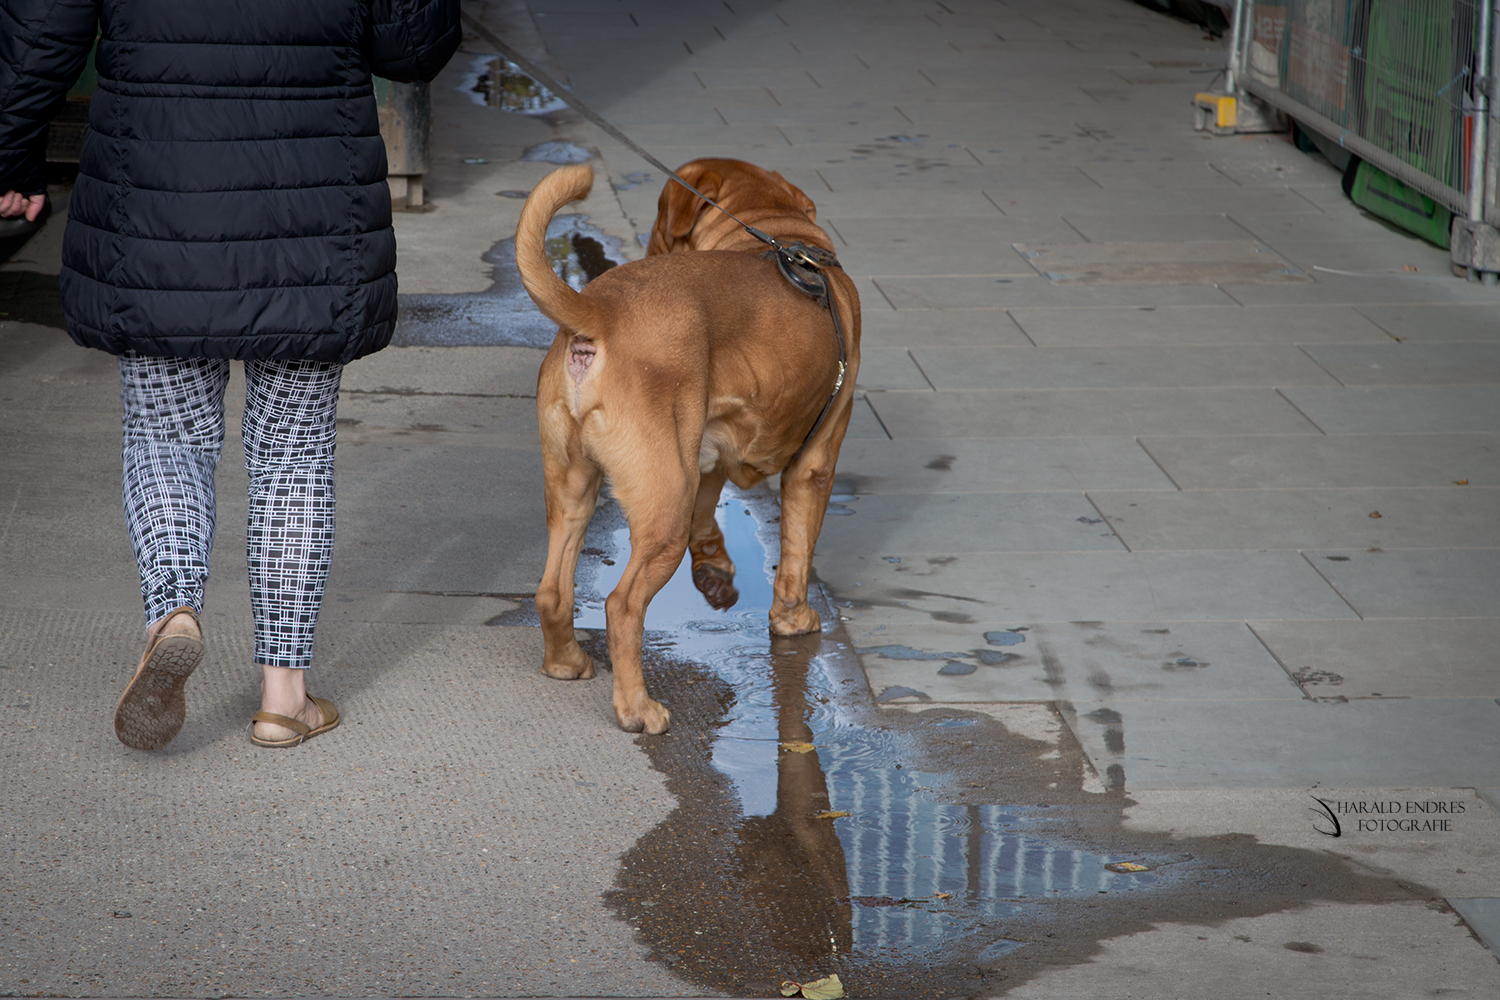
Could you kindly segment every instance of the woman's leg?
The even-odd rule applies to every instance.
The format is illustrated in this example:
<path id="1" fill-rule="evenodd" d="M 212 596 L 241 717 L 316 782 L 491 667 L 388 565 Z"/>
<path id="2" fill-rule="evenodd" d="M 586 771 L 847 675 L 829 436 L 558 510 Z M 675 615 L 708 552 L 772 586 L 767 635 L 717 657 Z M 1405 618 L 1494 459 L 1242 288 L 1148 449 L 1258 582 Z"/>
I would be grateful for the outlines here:
<path id="1" fill-rule="evenodd" d="M 128 355 L 119 358 L 123 412 L 123 500 L 128 532 L 138 564 L 147 624 L 147 648 L 115 712 L 117 736 L 128 745 L 141 749 L 159 749 L 177 734 L 185 717 L 183 685 L 201 660 L 203 648 L 196 615 L 201 610 L 215 528 L 214 475 L 224 436 L 223 394 L 229 375 L 229 362 L 203 359 L 150 358 Z"/>
<path id="2" fill-rule="evenodd" d="M 247 558 L 255 626 L 255 662 L 263 668 L 262 711 L 297 719 L 314 728 L 324 724 L 323 713 L 307 699 L 303 670 L 311 665 L 314 634 L 329 571 L 334 535 L 334 459 L 336 404 L 342 365 L 314 362 L 251 362 L 246 363 L 247 397 L 243 428 L 246 466 L 250 476 Z M 267 722 L 255 723 L 255 736 L 274 741 L 294 736 L 293 730 Z"/>

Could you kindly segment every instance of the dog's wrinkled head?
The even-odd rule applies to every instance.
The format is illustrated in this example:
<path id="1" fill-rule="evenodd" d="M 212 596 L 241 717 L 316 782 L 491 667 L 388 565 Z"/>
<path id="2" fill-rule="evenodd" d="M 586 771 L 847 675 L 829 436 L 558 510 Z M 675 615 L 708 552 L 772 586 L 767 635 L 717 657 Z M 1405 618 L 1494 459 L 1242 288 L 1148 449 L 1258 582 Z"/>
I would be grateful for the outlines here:
<path id="1" fill-rule="evenodd" d="M 771 219 L 788 216 L 815 223 L 816 207 L 808 196 L 780 174 L 741 160 L 706 158 L 688 162 L 677 169 L 678 175 L 742 220 L 756 226 Z M 707 250 L 729 248 L 741 241 L 743 231 L 740 225 L 670 178 L 660 197 L 647 254 L 661 254 L 679 250 Z"/>

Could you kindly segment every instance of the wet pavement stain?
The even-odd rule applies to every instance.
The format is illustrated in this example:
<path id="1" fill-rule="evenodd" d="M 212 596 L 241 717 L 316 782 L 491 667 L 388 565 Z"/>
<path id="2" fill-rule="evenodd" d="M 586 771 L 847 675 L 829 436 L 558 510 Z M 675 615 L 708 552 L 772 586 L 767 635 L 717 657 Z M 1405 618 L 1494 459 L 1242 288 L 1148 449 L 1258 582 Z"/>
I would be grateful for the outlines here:
<path id="1" fill-rule="evenodd" d="M 1066 728 L 1060 747 L 1012 734 L 988 716 L 942 708 L 901 714 L 878 708 L 838 617 L 821 594 L 814 594 L 828 631 L 816 636 L 772 640 L 765 627 L 776 530 L 775 497 L 757 491 L 724 499 L 719 512 L 742 598 L 728 613 L 711 611 L 682 569 L 650 605 L 644 662 L 651 691 L 673 708 L 673 730 L 661 737 L 636 737 L 679 802 L 672 815 L 627 852 L 607 904 L 637 929 L 653 958 L 698 986 L 738 995 L 776 995 L 780 982 L 839 974 L 850 996 L 954 997 L 1000 992 L 1051 965 L 1080 963 L 1098 951 L 1098 941 L 1168 922 L 1207 922 L 1284 910 L 1312 899 L 1359 901 L 1434 899 L 1428 890 L 1354 873 L 1329 854 L 1260 846 L 1244 835 L 1186 839 L 1123 833 L 1124 772 L 1112 767 L 1105 795 L 1082 792 L 1086 759 Z M 628 559 L 628 531 L 616 506 L 606 501 L 595 516 L 579 571 L 577 623 L 596 662 L 607 667 L 602 601 Z M 1125 748 L 1118 714 L 1094 712 L 1109 744 Z"/>
<path id="2" fill-rule="evenodd" d="M 525 291 L 515 264 L 514 238 L 497 242 L 481 259 L 493 266 L 493 284 L 485 292 L 468 294 L 416 294 L 399 296 L 399 321 L 391 342 L 393 346 L 505 346 L 550 347 L 558 326 L 541 314 Z M 555 270 L 577 290 L 606 269 L 625 262 L 619 238 L 611 237 L 589 223 L 587 215 L 570 214 L 555 216 L 547 231 L 546 248 Z"/>

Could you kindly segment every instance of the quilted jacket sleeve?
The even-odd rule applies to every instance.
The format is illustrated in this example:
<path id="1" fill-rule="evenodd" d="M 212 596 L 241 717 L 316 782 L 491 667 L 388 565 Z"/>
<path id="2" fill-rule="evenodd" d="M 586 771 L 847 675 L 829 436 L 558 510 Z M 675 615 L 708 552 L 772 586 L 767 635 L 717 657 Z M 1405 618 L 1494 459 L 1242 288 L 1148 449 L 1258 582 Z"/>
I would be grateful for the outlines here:
<path id="1" fill-rule="evenodd" d="M 461 40 L 459 21 L 459 0 L 373 0 L 370 33 L 367 43 L 367 53 L 372 71 L 377 75 L 400 82 L 430 81 L 437 76 L 456 50 Z"/>
<path id="2" fill-rule="evenodd" d="M 13 189 L 27 195 L 45 192 L 44 167 L 46 126 L 81 73 L 97 31 L 99 0 L 0 0 L 0 193 Z"/>

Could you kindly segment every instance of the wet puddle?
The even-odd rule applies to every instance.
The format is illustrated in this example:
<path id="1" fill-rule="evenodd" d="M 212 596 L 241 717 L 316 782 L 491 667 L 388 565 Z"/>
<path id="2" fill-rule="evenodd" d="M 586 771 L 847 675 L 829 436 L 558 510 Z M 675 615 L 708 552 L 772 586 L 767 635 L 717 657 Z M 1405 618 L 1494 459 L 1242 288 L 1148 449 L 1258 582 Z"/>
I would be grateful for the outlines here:
<path id="1" fill-rule="evenodd" d="M 1378 900 L 1423 898 L 1424 889 L 1351 873 L 1334 854 L 1261 846 L 1248 837 L 1180 838 L 1122 832 L 1123 788 L 1096 795 L 1081 791 L 1085 757 L 1064 728 L 1060 743 L 1028 739 L 979 714 L 932 708 L 919 714 L 879 709 L 833 607 L 819 594 L 811 595 L 826 625 L 823 635 L 772 640 L 765 625 L 777 548 L 777 499 L 764 488 L 739 495 L 729 487 L 717 513 L 737 572 L 740 601 L 727 612 L 714 612 L 692 585 L 686 561 L 649 607 L 644 662 L 650 691 L 673 709 L 673 730 L 661 737 L 637 737 L 679 805 L 626 855 L 607 903 L 635 927 L 656 960 L 698 986 L 740 996 L 775 995 L 784 980 L 810 981 L 837 971 L 851 996 L 952 997 L 996 992 L 1054 964 L 1087 961 L 1102 940 L 1172 922 L 1209 922 L 1287 909 L 1310 899 Z M 606 499 L 596 514 L 579 567 L 577 623 L 596 662 L 606 667 L 604 600 L 628 560 L 628 530 L 617 507 Z M 1020 633 L 996 633 L 995 645 L 1017 644 Z"/>
<path id="2" fill-rule="evenodd" d="M 712 610 L 692 584 L 687 560 L 650 605 L 647 618 L 648 681 L 675 713 L 670 734 L 640 741 L 667 774 L 692 775 L 693 790 L 676 817 L 632 852 L 611 902 L 653 942 L 666 963 L 721 989 L 772 988 L 784 978 L 808 979 L 836 971 L 852 982 L 921 994 L 920 971 L 961 961 L 971 978 L 1025 945 L 1007 934 L 1029 921 L 1027 909 L 1124 893 L 1136 896 L 1153 891 L 1161 871 L 1110 871 L 1108 864 L 1143 859 L 1099 853 L 1062 835 L 1058 808 L 1029 798 L 999 803 L 992 794 L 955 802 L 952 776 L 922 769 L 929 735 L 961 752 L 993 739 L 994 722 L 955 715 L 877 717 L 856 658 L 839 630 L 836 611 L 823 602 L 824 636 L 772 640 L 766 626 L 776 549 L 776 498 L 764 489 L 736 495 L 728 488 L 717 514 L 737 570 L 740 601 L 726 613 Z M 628 529 L 611 503 L 597 515 L 580 566 L 576 626 L 595 635 L 589 651 L 603 663 L 604 598 L 621 576 L 629 552 Z M 1154 858 L 1142 868 L 1160 869 L 1170 858 Z"/>
<path id="3" fill-rule="evenodd" d="M 456 89 L 465 94 L 476 104 L 492 106 L 511 113 L 542 116 L 565 110 L 567 106 L 565 102 L 539 83 L 521 71 L 517 65 L 499 56 L 481 55 L 471 59 L 469 69 Z"/>
<path id="4" fill-rule="evenodd" d="M 498 241 L 481 259 L 493 267 L 493 284 L 485 292 L 470 294 L 403 294 L 399 296 L 399 320 L 392 339 L 392 346 L 505 346 L 550 347 L 558 326 L 540 313 L 525 291 L 515 264 L 514 238 Z M 625 262 L 620 241 L 591 224 L 587 215 L 565 214 L 554 217 L 547 231 L 546 250 L 555 270 L 576 290 L 609 268 Z"/>

